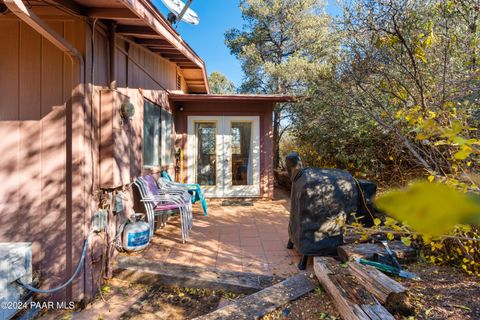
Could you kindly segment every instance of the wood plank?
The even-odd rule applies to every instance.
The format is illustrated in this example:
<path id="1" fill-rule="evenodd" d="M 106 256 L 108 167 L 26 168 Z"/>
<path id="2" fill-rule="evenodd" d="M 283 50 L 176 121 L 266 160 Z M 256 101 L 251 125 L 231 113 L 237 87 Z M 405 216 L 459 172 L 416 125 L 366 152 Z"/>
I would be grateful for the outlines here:
<path id="1" fill-rule="evenodd" d="M 352 261 L 358 258 L 363 258 L 369 260 L 373 260 L 375 254 L 387 256 L 387 253 L 385 249 L 382 244 L 364 243 L 356 244 L 352 243 L 338 247 L 338 255 L 341 260 L 345 262 L 348 261 Z M 415 261 L 417 257 L 417 253 L 415 249 L 411 247 L 405 245 L 400 241 L 396 241 L 389 242 L 389 247 L 395 254 L 397 258 L 400 263 L 406 263 Z"/>
<path id="2" fill-rule="evenodd" d="M 358 279 L 370 293 L 371 293 L 392 313 L 398 313 L 405 316 L 411 315 L 413 312 L 413 308 L 409 300 L 406 288 L 402 285 L 388 276 L 373 267 L 360 264 L 356 262 L 349 262 L 348 264 L 350 273 Z"/>
<path id="3" fill-rule="evenodd" d="M 184 287 L 207 288 L 213 290 L 220 290 L 230 292 L 249 294 L 260 290 L 272 284 L 273 280 L 271 276 L 249 273 L 226 271 L 221 271 L 211 268 L 195 267 L 147 260 L 136 257 L 120 256 L 114 269 L 115 276 L 129 281 L 147 284 L 159 283 L 165 285 Z"/>
<path id="4" fill-rule="evenodd" d="M 372 294 L 360 283 L 337 261 L 330 257 L 314 257 L 314 270 L 318 279 L 326 291 L 331 297 L 340 314 L 344 320 L 375 320 L 379 319 L 386 320 L 394 320 L 394 317 L 381 305 L 378 302 Z"/>
<path id="5" fill-rule="evenodd" d="M 258 319 L 266 314 L 291 301 L 300 297 L 313 290 L 315 286 L 304 273 L 300 273 L 281 282 L 275 285 L 236 301 L 226 306 L 206 315 L 195 318 L 197 320 L 217 320 L 234 319 Z"/>

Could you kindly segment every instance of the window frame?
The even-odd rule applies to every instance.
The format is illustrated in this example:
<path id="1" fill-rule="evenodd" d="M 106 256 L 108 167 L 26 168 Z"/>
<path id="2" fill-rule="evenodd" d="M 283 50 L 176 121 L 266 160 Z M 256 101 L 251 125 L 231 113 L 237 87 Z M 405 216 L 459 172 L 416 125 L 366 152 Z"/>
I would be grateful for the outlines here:
<path id="1" fill-rule="evenodd" d="M 143 168 L 148 169 L 157 168 L 161 166 L 160 160 L 161 146 L 161 106 L 148 99 L 144 99 L 143 106 L 143 130 L 142 153 L 142 164 Z M 158 108 L 158 136 L 157 157 L 156 161 L 152 164 L 146 164 L 146 152 L 145 154 L 146 146 L 146 123 L 147 117 L 146 106 L 149 105 L 153 107 Z M 155 153 L 152 158 L 155 159 Z"/>

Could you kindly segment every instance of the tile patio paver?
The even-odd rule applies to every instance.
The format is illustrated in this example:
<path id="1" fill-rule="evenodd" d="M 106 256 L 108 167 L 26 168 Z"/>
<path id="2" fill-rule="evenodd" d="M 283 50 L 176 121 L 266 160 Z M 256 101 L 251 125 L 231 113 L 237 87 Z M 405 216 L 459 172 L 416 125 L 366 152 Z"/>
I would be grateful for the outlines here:
<path id="1" fill-rule="evenodd" d="M 209 213 L 207 217 L 203 216 L 200 205 L 194 205 L 194 224 L 189 241 L 185 244 L 181 243 L 180 227 L 178 218 L 171 219 L 166 227 L 158 230 L 150 246 L 138 255 L 148 259 L 182 264 L 194 267 L 199 266 L 227 270 L 249 272 L 283 276 L 285 277 L 298 272 L 296 266 L 301 256 L 294 250 L 286 250 L 286 245 L 288 238 L 288 199 L 281 195 L 278 200 L 268 201 L 256 201 L 253 206 L 221 206 L 222 200 L 209 200 Z"/>

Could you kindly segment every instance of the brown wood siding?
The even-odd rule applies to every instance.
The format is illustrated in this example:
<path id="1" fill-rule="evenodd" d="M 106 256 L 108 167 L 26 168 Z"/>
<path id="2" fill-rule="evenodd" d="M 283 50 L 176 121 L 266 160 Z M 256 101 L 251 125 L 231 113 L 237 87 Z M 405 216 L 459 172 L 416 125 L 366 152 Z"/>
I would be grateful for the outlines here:
<path id="1" fill-rule="evenodd" d="M 93 55 L 91 45 L 91 29 L 84 19 L 67 15 L 63 12 L 47 6 L 34 7 L 34 11 L 71 44 L 84 56 L 86 87 L 78 84 L 80 70 L 70 57 L 60 51 L 38 33 L 11 14 L 0 16 L 0 133 L 3 139 L 0 149 L 2 156 L 0 175 L 3 187 L 0 197 L 0 241 L 26 241 L 33 242 L 34 271 L 40 271 L 43 288 L 53 287 L 63 282 L 73 271 L 79 259 L 86 233 L 90 227 L 92 216 L 98 205 L 99 178 L 102 173 L 99 166 L 100 116 L 100 91 L 109 86 L 109 45 L 104 26 L 99 22 L 96 27 Z M 128 53 L 130 59 L 125 55 L 126 45 L 125 40 L 119 39 L 117 44 L 122 50 L 116 50 L 118 91 L 129 97 L 137 112 L 131 121 L 130 142 L 124 148 L 130 148 L 130 173 L 131 179 L 143 173 L 143 102 L 145 97 L 171 111 L 166 90 L 176 90 L 176 65 L 136 45 L 131 44 Z M 80 300 L 85 292 L 88 300 L 95 292 L 99 277 L 100 263 L 90 263 L 100 252 L 100 237 L 95 237 L 87 254 L 85 271 L 76 280 L 73 287 L 63 290 L 49 299 Z M 94 59 L 94 85 L 92 85 L 92 59 Z"/>
<path id="2" fill-rule="evenodd" d="M 147 99 L 171 112 L 166 90 L 176 90 L 176 65 L 165 59 L 135 44 L 129 43 L 122 39 L 118 39 L 116 56 L 117 60 L 117 79 L 118 91 L 130 98 L 130 102 L 135 106 L 135 116 L 131 119 L 129 128 L 130 154 L 131 170 L 130 175 L 132 179 L 147 172 L 143 168 L 143 109 L 144 99 Z M 173 164 L 157 169 L 173 169 Z M 121 158 L 116 160 L 120 162 Z"/>
<path id="3" fill-rule="evenodd" d="M 72 186 L 67 184 L 70 174 L 67 159 L 72 160 L 67 147 L 72 141 L 72 131 L 68 132 L 67 119 L 72 118 L 68 114 L 66 103 L 70 98 L 78 72 L 73 72 L 71 59 L 29 27 L 10 14 L 0 18 L 0 133 L 4 141 L 0 146 L 2 157 L 0 172 L 3 187 L 0 196 L 0 241 L 27 241 L 33 243 L 33 260 L 35 271 L 39 271 L 45 288 L 60 284 L 72 272 L 72 262 L 78 259 L 83 237 L 83 212 L 78 212 L 74 218 L 67 207 L 70 198 L 66 192 L 72 192 Z M 84 34 L 81 22 L 70 19 L 63 20 L 56 16 L 45 19 L 53 29 L 68 40 L 74 42 L 77 33 Z M 73 293 L 63 291 L 53 297 L 67 297 Z M 80 282 L 75 290 L 84 292 Z M 74 236 L 74 229 L 81 231 Z"/>

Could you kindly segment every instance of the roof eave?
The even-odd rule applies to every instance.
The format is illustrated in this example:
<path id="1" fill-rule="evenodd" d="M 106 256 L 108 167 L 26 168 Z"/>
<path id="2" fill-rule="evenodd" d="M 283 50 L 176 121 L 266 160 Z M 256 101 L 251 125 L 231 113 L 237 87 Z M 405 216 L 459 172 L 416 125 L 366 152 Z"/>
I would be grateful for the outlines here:
<path id="1" fill-rule="evenodd" d="M 141 19 L 151 28 L 154 30 L 173 46 L 177 49 L 202 70 L 202 75 L 207 95 L 209 92 L 208 80 L 205 63 L 191 47 L 184 41 L 176 30 L 168 23 L 163 15 L 159 11 L 156 6 L 152 4 L 150 0 L 140 0 L 136 1 L 126 0 L 120 0 L 124 6 L 128 8 Z"/>
<path id="2" fill-rule="evenodd" d="M 229 101 L 246 102 L 274 102 L 278 103 L 285 102 L 295 102 L 296 100 L 295 96 L 279 95 L 230 95 L 208 94 L 169 94 L 169 99 L 174 102 L 176 101 L 181 102 L 225 102 Z"/>

